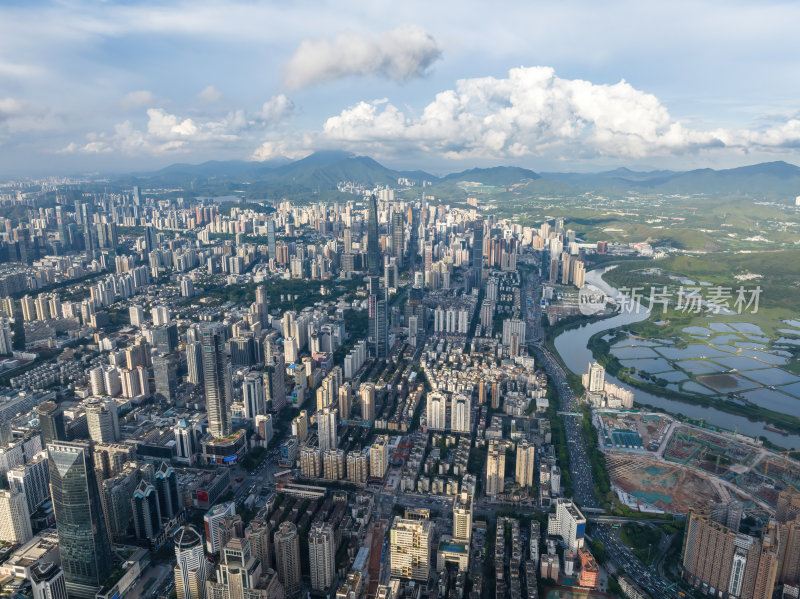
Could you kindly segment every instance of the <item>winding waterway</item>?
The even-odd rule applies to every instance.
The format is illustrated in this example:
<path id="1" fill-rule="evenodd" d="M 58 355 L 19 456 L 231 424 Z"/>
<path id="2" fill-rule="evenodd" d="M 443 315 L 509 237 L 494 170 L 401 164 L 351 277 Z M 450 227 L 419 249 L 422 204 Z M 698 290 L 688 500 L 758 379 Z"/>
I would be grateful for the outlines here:
<path id="1" fill-rule="evenodd" d="M 658 396 L 630 386 L 607 373 L 606 380 L 634 391 L 634 402 L 656 407 L 670 413 L 676 414 L 680 413 L 691 418 L 702 419 L 709 424 L 733 431 L 737 429 L 742 434 L 755 437 L 763 436 L 777 445 L 789 448 L 800 448 L 800 435 L 792 434 L 785 436 L 765 429 L 766 422 L 752 421 L 745 417 L 725 412 L 712 408 Z M 588 367 L 593 358 L 591 351 L 587 347 L 589 340 L 594 334 L 644 320 L 649 316 L 649 310 L 636 301 L 630 308 L 615 316 L 563 332 L 555 339 L 554 344 L 565 365 L 575 374 L 581 374 L 588 371 Z M 586 283 L 596 286 L 609 296 L 616 297 L 618 291 L 602 279 L 602 275 L 614 266 L 590 271 L 586 276 Z"/>

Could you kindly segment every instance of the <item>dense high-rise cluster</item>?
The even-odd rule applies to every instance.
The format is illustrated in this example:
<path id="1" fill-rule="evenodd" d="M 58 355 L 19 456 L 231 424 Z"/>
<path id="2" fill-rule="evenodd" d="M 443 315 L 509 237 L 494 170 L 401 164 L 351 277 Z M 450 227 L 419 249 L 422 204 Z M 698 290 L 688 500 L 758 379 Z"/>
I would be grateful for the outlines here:
<path id="1" fill-rule="evenodd" d="M 16 597 L 113 599 L 129 595 L 184 599 L 276 599 L 327 595 L 340 599 L 486 596 L 493 586 L 497 599 L 534 599 L 547 579 L 588 592 L 601 586 L 603 558 L 618 560 L 630 577 L 617 576 L 624 588 L 676 599 L 677 589 L 643 569 L 635 581 L 631 567 L 640 563 L 596 517 L 605 509 L 668 512 L 659 495 L 633 488 L 630 460 L 642 460 L 654 478 L 665 464 L 715 480 L 719 501 L 711 505 L 698 496 L 686 521 L 680 572 L 668 572 L 680 584 L 730 597 L 767 599 L 780 584 L 791 593 L 800 581 L 798 501 L 787 489 L 797 482 L 792 455 L 778 455 L 752 439 L 637 410 L 633 391 L 618 380 L 618 362 L 597 358 L 581 381 L 566 375 L 541 330 L 566 318 L 580 319 L 587 267 L 601 256 L 637 253 L 635 246 L 587 242 L 560 217 L 533 226 L 528 219 L 500 218 L 474 196 L 450 206 L 403 179 L 398 190 L 341 183 L 339 200 L 223 202 L 162 189 L 66 190 L 19 205 L 26 218 L 0 216 L 0 276 L 0 426 L 0 473 L 8 484 L 0 492 L 0 569 Z M 751 491 L 760 476 L 773 491 Z"/>

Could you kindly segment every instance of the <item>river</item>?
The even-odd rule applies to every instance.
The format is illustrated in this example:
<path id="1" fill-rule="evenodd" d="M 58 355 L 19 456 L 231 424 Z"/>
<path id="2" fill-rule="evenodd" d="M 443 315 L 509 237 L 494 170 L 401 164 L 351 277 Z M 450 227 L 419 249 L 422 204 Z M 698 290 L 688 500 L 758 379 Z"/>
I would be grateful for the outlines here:
<path id="1" fill-rule="evenodd" d="M 680 413 L 691 418 L 702 419 L 709 424 L 733 431 L 737 429 L 742 434 L 754 437 L 762 436 L 778 446 L 790 448 L 800 448 L 800 435 L 792 434 L 785 436 L 765 429 L 766 422 L 752 421 L 742 416 L 732 414 L 713 408 L 658 396 L 630 386 L 607 373 L 606 380 L 634 391 L 634 402 L 646 404 L 674 414 Z M 636 301 L 631 308 L 615 316 L 563 332 L 555 339 L 554 344 L 556 349 L 567 368 L 575 374 L 582 374 L 588 371 L 588 367 L 593 358 L 591 351 L 587 347 L 589 340 L 594 334 L 644 320 L 649 316 L 649 310 Z M 616 297 L 617 293 L 615 289 L 602 279 L 602 275 L 614 266 L 591 270 L 586 276 L 586 283 L 596 286 L 609 296 Z"/>

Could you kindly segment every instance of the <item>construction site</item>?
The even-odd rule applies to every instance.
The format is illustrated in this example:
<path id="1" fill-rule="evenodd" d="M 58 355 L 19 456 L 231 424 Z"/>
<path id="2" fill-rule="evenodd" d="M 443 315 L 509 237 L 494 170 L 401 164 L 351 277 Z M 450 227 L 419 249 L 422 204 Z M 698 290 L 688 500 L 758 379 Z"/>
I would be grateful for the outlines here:
<path id="1" fill-rule="evenodd" d="M 666 415 L 627 411 L 598 411 L 595 416 L 612 486 L 620 500 L 631 509 L 647 512 L 685 514 L 691 509 L 702 509 L 716 503 L 737 499 L 750 508 L 769 512 L 775 508 L 779 491 L 788 488 L 800 491 L 800 462 L 793 458 L 793 452 L 775 452 L 763 447 L 760 442 L 745 436 L 682 423 Z"/>
<path id="2" fill-rule="evenodd" d="M 732 475 L 731 480 L 738 487 L 767 504 L 774 507 L 777 502 L 778 495 L 781 490 L 788 489 L 800 492 L 800 462 L 790 457 L 791 452 L 784 452 L 778 456 L 772 453 L 760 455 L 755 465 L 743 472 Z"/>
<path id="3" fill-rule="evenodd" d="M 716 503 L 724 501 L 730 494 L 723 489 L 721 484 L 710 476 L 705 476 L 683 466 L 672 464 L 645 456 L 638 457 L 624 454 L 610 454 L 605 457 L 612 486 L 622 501 L 631 508 L 640 511 L 685 514 L 691 509 L 702 509 Z"/>
<path id="4" fill-rule="evenodd" d="M 737 437 L 686 425 L 680 425 L 675 428 L 667 442 L 663 455 L 665 460 L 701 469 L 724 478 L 728 473 L 743 472 L 753 464 L 762 451 L 761 447 L 742 437 Z"/>
<path id="5" fill-rule="evenodd" d="M 625 410 L 616 411 L 600 411 L 596 413 L 599 421 L 603 447 L 610 449 L 624 449 L 656 451 L 663 441 L 670 424 L 675 420 L 664 414 L 640 412 Z"/>

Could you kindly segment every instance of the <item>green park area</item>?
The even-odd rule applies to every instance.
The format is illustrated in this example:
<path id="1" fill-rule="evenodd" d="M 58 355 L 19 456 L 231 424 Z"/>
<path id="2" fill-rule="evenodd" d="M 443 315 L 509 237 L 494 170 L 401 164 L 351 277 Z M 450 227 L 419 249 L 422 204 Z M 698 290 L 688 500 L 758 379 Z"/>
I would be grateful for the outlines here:
<path id="1" fill-rule="evenodd" d="M 658 546 L 662 539 L 662 531 L 659 529 L 646 524 L 629 522 L 623 525 L 619 532 L 620 540 L 627 545 L 640 560 L 647 565 L 651 565 L 653 560 L 658 553 Z"/>

